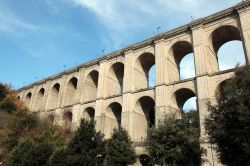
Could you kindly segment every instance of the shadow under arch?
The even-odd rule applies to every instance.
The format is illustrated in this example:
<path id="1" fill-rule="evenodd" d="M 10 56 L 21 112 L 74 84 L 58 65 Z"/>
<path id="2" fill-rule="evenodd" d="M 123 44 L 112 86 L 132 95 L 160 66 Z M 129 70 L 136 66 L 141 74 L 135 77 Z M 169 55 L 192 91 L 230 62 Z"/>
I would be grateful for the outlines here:
<path id="1" fill-rule="evenodd" d="M 137 90 L 147 88 L 148 88 L 150 84 L 149 83 L 149 72 L 151 68 L 155 65 L 155 55 L 151 53 L 147 52 L 142 54 L 136 59 L 134 69 L 134 80 L 135 86 L 134 84 L 135 90 Z"/>
<path id="2" fill-rule="evenodd" d="M 43 108 L 43 104 L 44 106 L 43 102 L 45 101 L 43 101 L 45 93 L 45 89 L 44 88 L 40 88 L 40 89 L 37 95 L 36 100 L 36 108 L 38 112 L 40 109 L 40 112 Z"/>
<path id="3" fill-rule="evenodd" d="M 123 90 L 123 86 L 124 70 L 124 64 L 120 62 L 115 62 L 109 69 L 107 75 L 107 84 L 106 82 L 107 89 L 106 96 L 113 96 L 117 95 L 122 94 Z"/>
<path id="4" fill-rule="evenodd" d="M 48 103 L 49 101 L 48 105 L 48 109 L 53 109 L 59 106 L 59 97 L 60 89 L 60 85 L 59 83 L 55 83 L 52 88 L 50 94 L 49 92 Z"/>
<path id="5" fill-rule="evenodd" d="M 88 121 L 93 121 L 95 116 L 95 109 L 92 107 L 88 107 L 84 110 L 83 115 L 83 119 L 84 119 Z"/>
<path id="6" fill-rule="evenodd" d="M 64 122 L 64 126 L 65 128 L 70 130 L 72 126 L 72 122 L 73 114 L 71 111 L 66 111 L 65 113 L 64 111 L 63 118 Z"/>
<path id="7" fill-rule="evenodd" d="M 145 141 L 147 137 L 147 135 L 148 129 L 154 126 L 155 126 L 155 103 L 154 99 L 148 96 L 143 96 L 138 99 L 135 104 L 135 108 L 134 112 L 135 114 L 135 118 L 133 119 L 137 119 L 134 122 L 133 126 L 134 132 L 134 137 L 136 142 Z"/>
<path id="8" fill-rule="evenodd" d="M 31 101 L 32 93 L 30 92 L 28 92 L 24 99 L 24 102 L 27 107 L 29 107 L 30 101 Z"/>
<path id="9" fill-rule="evenodd" d="M 112 133 L 113 133 L 114 128 L 115 129 L 119 129 L 119 127 L 121 127 L 122 110 L 122 106 L 121 104 L 117 102 L 114 102 L 110 104 L 109 105 L 107 108 L 105 112 L 105 120 L 104 133 L 107 138 L 110 138 Z"/>
<path id="10" fill-rule="evenodd" d="M 65 98 L 64 105 L 69 105 L 74 103 L 76 98 L 75 99 L 77 89 L 78 81 L 79 80 L 75 77 L 73 77 L 68 81 L 67 88 L 65 94 Z"/>
<path id="11" fill-rule="evenodd" d="M 99 72 L 95 70 L 94 70 L 90 72 L 86 78 L 84 84 L 84 101 L 88 101 L 95 100 L 97 97 L 98 82 L 99 76 Z"/>

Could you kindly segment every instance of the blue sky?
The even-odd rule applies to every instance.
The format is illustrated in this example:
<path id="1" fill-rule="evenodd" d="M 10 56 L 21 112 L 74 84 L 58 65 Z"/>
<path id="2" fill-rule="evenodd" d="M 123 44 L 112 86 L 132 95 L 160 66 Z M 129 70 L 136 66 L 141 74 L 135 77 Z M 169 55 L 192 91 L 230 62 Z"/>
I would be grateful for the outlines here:
<path id="1" fill-rule="evenodd" d="M 160 32 L 164 32 L 187 23 L 191 21 L 191 16 L 195 19 L 206 16 L 236 4 L 241 0 L 180 0 L 176 1 L 170 0 L 123 0 L 53 0 L 0 0 L 0 55 L 1 59 L 0 72 L 0 82 L 9 83 L 15 88 L 19 88 L 23 86 L 77 65 L 84 62 L 94 59 L 103 55 L 102 49 L 105 49 L 105 53 L 109 53 L 116 50 L 147 38 L 154 36 L 157 32 L 156 27 L 161 26 Z M 187 75 L 191 74 L 190 70 L 185 70 Z"/>

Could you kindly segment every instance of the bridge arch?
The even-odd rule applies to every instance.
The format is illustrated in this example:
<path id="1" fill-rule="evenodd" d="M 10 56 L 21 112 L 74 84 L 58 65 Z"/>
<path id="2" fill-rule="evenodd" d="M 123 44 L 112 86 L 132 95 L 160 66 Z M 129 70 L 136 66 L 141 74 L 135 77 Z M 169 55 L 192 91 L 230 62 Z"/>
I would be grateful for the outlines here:
<path id="1" fill-rule="evenodd" d="M 105 113 L 105 118 L 108 120 L 105 120 L 105 126 L 104 131 L 106 132 L 104 132 L 107 138 L 110 138 L 112 134 L 114 129 L 119 129 L 119 128 L 121 125 L 122 112 L 122 108 L 121 104 L 117 102 L 114 102 L 110 104 L 109 105 L 106 110 Z"/>
<path id="2" fill-rule="evenodd" d="M 41 110 L 45 108 L 43 108 L 44 102 L 45 88 L 42 87 L 42 89 L 41 87 L 37 94 L 36 101 L 36 107 L 37 111 L 43 111 Z"/>
<path id="3" fill-rule="evenodd" d="M 223 94 L 224 96 L 225 86 L 231 79 L 232 78 L 228 78 L 226 79 L 225 79 L 219 83 L 218 84 L 215 91 L 215 95 L 218 100 Z"/>
<path id="4" fill-rule="evenodd" d="M 76 77 L 72 77 L 68 82 L 66 91 L 65 95 L 64 99 L 65 97 L 65 105 L 70 105 L 74 103 L 75 103 L 77 88 L 78 83 L 78 79 Z"/>
<path id="5" fill-rule="evenodd" d="M 32 95 L 32 93 L 30 92 L 28 92 L 24 99 L 24 103 L 25 103 L 27 107 L 29 107 Z"/>
<path id="6" fill-rule="evenodd" d="M 109 69 L 107 75 L 107 80 L 106 87 L 107 89 L 106 96 L 113 96 L 122 94 L 123 90 L 123 86 L 124 70 L 124 64 L 121 62 L 117 62 L 113 64 L 112 65 Z"/>
<path id="7" fill-rule="evenodd" d="M 72 125 L 73 113 L 71 111 L 67 111 L 66 112 L 65 111 L 63 115 L 64 127 L 67 129 L 71 129 Z"/>
<path id="8" fill-rule="evenodd" d="M 95 109 L 92 107 L 87 107 L 83 112 L 83 116 L 82 114 L 83 119 L 88 120 L 86 121 L 90 121 L 94 120 L 95 114 Z"/>
<path id="9" fill-rule="evenodd" d="M 210 35 L 210 40 L 213 51 L 214 54 L 217 61 L 217 70 L 221 71 L 222 70 L 233 68 L 234 68 L 237 63 L 238 63 L 237 60 L 239 60 L 239 63 L 244 64 L 245 64 L 246 61 L 243 48 L 242 42 L 241 33 L 238 27 L 231 25 L 224 25 L 215 29 Z M 237 49 L 237 52 L 242 52 L 242 55 L 239 54 L 235 55 L 225 55 L 220 53 L 221 49 L 225 49 L 222 51 L 228 53 L 226 54 L 231 54 L 231 52 L 227 51 L 228 47 L 225 47 L 226 45 L 231 43 L 232 44 L 231 47 L 233 47 L 239 43 L 240 42 L 240 45 L 238 44 L 238 47 L 234 49 Z M 231 60 L 233 57 L 235 60 L 235 62 L 232 62 L 223 66 L 223 61 L 226 61 L 230 56 Z"/>
<path id="10" fill-rule="evenodd" d="M 134 109 L 135 108 L 134 112 L 135 114 L 135 119 L 133 128 L 134 130 L 134 137 L 136 142 L 139 141 L 145 141 L 147 137 L 147 130 L 155 125 L 155 102 L 153 98 L 149 96 L 142 96 L 136 101 L 135 105 Z"/>
<path id="11" fill-rule="evenodd" d="M 84 101 L 88 101 L 95 100 L 97 96 L 98 82 L 99 76 L 99 72 L 96 70 L 91 70 L 93 71 L 89 72 L 85 80 L 84 85 Z"/>
<path id="12" fill-rule="evenodd" d="M 51 115 L 48 115 L 48 123 L 53 124 L 55 123 L 55 116 L 53 114 L 49 114 Z"/>
<path id="13" fill-rule="evenodd" d="M 60 85 L 59 83 L 55 83 L 52 88 L 50 94 L 49 92 L 48 103 L 49 101 L 48 105 L 48 109 L 53 109 L 58 107 L 59 105 L 59 101 L 60 103 L 59 98 L 60 89 Z"/>
<path id="14" fill-rule="evenodd" d="M 149 87 L 150 85 L 150 79 L 151 77 L 149 72 L 151 68 L 155 65 L 155 55 L 151 53 L 147 52 L 142 54 L 136 59 L 135 63 L 134 68 L 133 74 L 134 72 L 134 82 L 135 90 L 144 89 Z"/>
<path id="15" fill-rule="evenodd" d="M 172 81 L 177 81 L 188 78 L 191 76 L 186 75 L 185 71 L 192 72 L 191 77 L 194 77 L 195 75 L 194 57 L 193 50 L 193 46 L 190 42 L 186 41 L 182 40 L 184 41 L 179 41 L 173 44 L 169 51 L 170 56 L 169 56 L 168 60 L 169 60 L 170 73 Z M 189 63 L 193 62 L 192 63 L 191 65 L 190 63 L 188 67 L 184 66 L 181 65 L 186 57 L 190 57 L 189 58 L 191 61 Z M 190 65 L 192 66 L 190 68 Z"/>
<path id="16" fill-rule="evenodd" d="M 182 88 L 177 90 L 173 93 L 172 98 L 172 106 L 175 111 L 176 114 L 177 112 L 177 116 L 180 117 L 181 117 L 181 112 L 182 114 L 184 104 L 191 98 L 196 97 L 196 93 L 192 90 L 187 88 Z M 196 99 L 194 104 L 197 105 L 197 102 Z M 189 111 L 188 109 L 187 111 Z"/>

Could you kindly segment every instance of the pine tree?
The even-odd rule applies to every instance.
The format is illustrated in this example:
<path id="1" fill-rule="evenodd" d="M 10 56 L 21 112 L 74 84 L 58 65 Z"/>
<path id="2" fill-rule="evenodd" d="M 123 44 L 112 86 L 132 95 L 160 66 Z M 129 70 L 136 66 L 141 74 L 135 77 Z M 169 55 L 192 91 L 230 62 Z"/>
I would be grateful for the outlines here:
<path id="1" fill-rule="evenodd" d="M 106 161 L 108 166 L 126 166 L 130 164 L 131 165 L 135 163 L 136 157 L 134 148 L 133 148 L 131 139 L 130 139 L 126 130 L 122 128 L 118 129 L 115 129 L 111 138 L 107 141 L 106 152 Z"/>
<path id="2" fill-rule="evenodd" d="M 217 148 L 218 156 L 221 162 L 226 165 L 231 166 L 239 165 L 241 166 L 245 166 L 249 165 L 250 161 L 250 97 L 250 67 L 247 66 L 242 68 L 236 68 L 235 75 L 232 79 L 228 80 L 225 85 L 221 89 L 220 94 L 217 98 L 217 105 L 209 105 L 210 115 L 206 118 L 205 122 L 205 126 L 211 142 L 217 144 Z"/>

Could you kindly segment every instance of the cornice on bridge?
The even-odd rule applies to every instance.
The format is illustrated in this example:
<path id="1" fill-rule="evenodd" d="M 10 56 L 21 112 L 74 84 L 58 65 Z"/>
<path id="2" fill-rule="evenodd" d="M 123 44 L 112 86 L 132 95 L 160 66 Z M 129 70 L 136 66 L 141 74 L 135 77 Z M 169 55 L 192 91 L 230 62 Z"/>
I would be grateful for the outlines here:
<path id="1" fill-rule="evenodd" d="M 168 39 L 181 34 L 186 33 L 191 33 L 193 28 L 200 26 L 206 25 L 212 22 L 231 16 L 238 16 L 239 12 L 250 7 L 250 0 L 246 0 L 234 6 L 217 13 L 211 15 L 203 18 L 197 19 L 187 24 L 169 31 L 161 33 L 148 39 L 142 41 L 131 45 L 122 49 L 103 56 L 103 57 L 98 58 L 93 60 L 79 65 L 75 67 L 46 78 L 35 82 L 29 85 L 28 85 L 16 90 L 18 92 L 22 91 L 23 90 L 31 88 L 36 85 L 40 85 L 41 84 L 46 83 L 46 81 L 53 80 L 59 78 L 63 75 L 72 73 L 77 72 L 82 68 L 87 68 L 94 65 L 98 64 L 103 61 L 111 59 L 119 56 L 124 57 L 126 52 L 130 51 L 134 51 L 150 45 L 154 45 L 157 41 L 162 40 Z"/>

